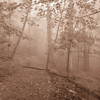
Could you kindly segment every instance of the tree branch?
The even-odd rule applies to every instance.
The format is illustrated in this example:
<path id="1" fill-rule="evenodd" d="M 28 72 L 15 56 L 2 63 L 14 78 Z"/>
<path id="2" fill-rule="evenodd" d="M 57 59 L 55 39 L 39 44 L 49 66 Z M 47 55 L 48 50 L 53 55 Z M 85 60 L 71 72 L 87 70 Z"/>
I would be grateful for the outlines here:
<path id="1" fill-rule="evenodd" d="M 100 9 L 99 11 L 97 11 L 93 13 L 86 15 L 78 17 L 79 18 L 87 17 L 90 16 L 94 15 L 98 13 L 100 13 Z"/>

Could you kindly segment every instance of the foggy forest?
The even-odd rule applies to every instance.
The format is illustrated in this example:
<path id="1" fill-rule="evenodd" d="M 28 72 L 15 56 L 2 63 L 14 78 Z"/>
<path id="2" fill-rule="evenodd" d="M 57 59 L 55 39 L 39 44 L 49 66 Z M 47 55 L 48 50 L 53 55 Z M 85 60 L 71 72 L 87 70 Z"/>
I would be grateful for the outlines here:
<path id="1" fill-rule="evenodd" d="M 0 0 L 0 100 L 100 100 L 100 41 L 100 0 Z"/>

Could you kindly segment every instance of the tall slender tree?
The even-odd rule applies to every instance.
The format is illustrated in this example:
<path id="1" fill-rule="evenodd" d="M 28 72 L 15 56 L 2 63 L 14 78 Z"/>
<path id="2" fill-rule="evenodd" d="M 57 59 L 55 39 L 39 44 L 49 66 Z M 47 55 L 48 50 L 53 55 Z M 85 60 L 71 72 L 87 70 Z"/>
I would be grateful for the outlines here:
<path id="1" fill-rule="evenodd" d="M 50 58 L 51 46 L 51 17 L 50 6 L 48 2 L 47 7 L 47 36 L 48 40 L 47 38 L 48 44 L 48 49 L 47 53 L 48 51 L 47 55 L 46 68 L 47 69 L 48 69 Z"/>
<path id="2" fill-rule="evenodd" d="M 21 33 L 21 35 L 20 35 L 16 44 L 11 55 L 11 59 L 13 59 L 16 53 L 18 47 L 20 43 L 23 36 L 25 27 L 27 23 L 29 13 L 30 13 L 31 8 L 32 4 L 32 0 L 28 0 L 26 1 L 28 5 L 26 11 L 27 9 L 25 19 L 23 25 Z"/>

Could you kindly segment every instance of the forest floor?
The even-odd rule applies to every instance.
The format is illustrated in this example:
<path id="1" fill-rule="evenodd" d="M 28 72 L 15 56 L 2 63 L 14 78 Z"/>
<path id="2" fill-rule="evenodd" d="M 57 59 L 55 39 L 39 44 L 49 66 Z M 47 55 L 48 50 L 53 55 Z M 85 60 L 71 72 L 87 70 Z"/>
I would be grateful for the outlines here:
<path id="1" fill-rule="evenodd" d="M 3 64 L 3 68 L 1 67 L 0 84 L 0 100 L 48 100 L 46 99 L 49 93 L 48 94 L 49 90 L 48 89 L 50 85 L 49 81 L 49 77 L 48 77 L 47 73 L 43 72 L 44 71 L 39 71 L 27 69 L 22 68 L 21 66 L 17 64 L 16 67 L 18 68 L 15 68 L 15 66 L 8 66 L 9 64 L 9 62 L 6 62 L 6 64 Z M 4 68 L 5 66 L 5 70 Z M 8 67 L 10 68 L 7 68 Z"/>
<path id="2" fill-rule="evenodd" d="M 86 100 L 84 99 L 79 97 L 79 95 L 77 95 L 75 91 L 72 90 L 73 86 L 73 84 L 69 84 L 63 77 L 58 77 L 44 70 L 38 70 L 29 68 L 25 68 L 21 66 L 21 65 L 17 63 L 13 63 L 8 61 L 9 62 L 0 63 L 0 100 Z M 91 99 L 85 99 L 88 100 L 93 100 Z M 100 100 L 98 99 L 92 99 L 95 100 Z M 82 82 L 85 83 L 87 82 Z M 82 92 L 81 90 L 80 92 Z"/>

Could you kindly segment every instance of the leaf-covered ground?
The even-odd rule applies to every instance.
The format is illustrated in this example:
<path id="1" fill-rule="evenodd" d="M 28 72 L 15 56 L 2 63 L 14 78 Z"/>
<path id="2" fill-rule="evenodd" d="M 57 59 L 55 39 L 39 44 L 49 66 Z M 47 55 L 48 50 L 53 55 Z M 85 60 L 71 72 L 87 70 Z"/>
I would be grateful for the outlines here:
<path id="1" fill-rule="evenodd" d="M 27 68 L 25 68 L 20 65 L 15 63 L 13 64 L 10 62 L 5 62 L 0 64 L 0 100 L 85 100 L 86 99 L 81 98 L 82 97 L 78 95 L 76 91 L 74 91 L 75 89 L 74 85 L 70 83 L 70 82 L 65 79 L 55 75 L 53 73 L 47 72 L 44 70 L 38 70 Z M 89 100 L 87 98 L 86 100 Z M 94 99 L 97 100 L 99 99 Z"/>
<path id="2" fill-rule="evenodd" d="M 15 68 L 12 68 L 14 72 L 13 74 L 12 72 L 6 73 L 6 70 L 4 69 L 1 71 L 6 74 L 5 75 L 3 74 L 4 75 L 0 77 L 0 78 L 2 77 L 0 84 L 0 100 L 49 100 L 46 98 L 48 98 L 51 86 L 50 84 L 49 77 L 46 72 L 42 71 L 44 72 L 40 71 L 32 70 L 29 69 L 19 68 L 19 65 L 18 68 L 14 69 Z"/>
<path id="3" fill-rule="evenodd" d="M 60 90 L 59 87 L 57 89 L 56 86 L 59 86 L 60 83 L 65 83 L 61 80 L 62 81 L 58 81 L 59 79 L 54 78 L 49 74 L 45 71 L 41 70 L 43 71 L 28 69 L 22 68 L 21 66 L 17 65 L 15 66 L 18 68 L 14 68 L 16 67 L 10 64 L 12 63 L 7 62 L 5 63 L 3 63 L 0 67 L 0 100 L 65 100 L 66 96 L 64 92 L 62 91 L 64 90 Z"/>

